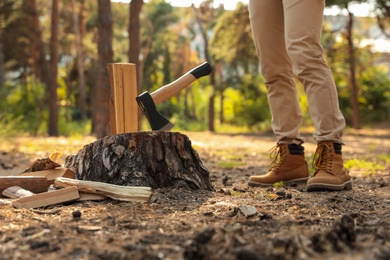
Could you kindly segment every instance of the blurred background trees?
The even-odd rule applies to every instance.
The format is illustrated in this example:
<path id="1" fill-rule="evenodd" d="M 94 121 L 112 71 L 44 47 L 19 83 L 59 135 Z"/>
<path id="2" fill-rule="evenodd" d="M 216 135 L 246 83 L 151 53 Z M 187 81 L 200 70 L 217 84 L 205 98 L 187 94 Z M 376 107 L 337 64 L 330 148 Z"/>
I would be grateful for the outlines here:
<path id="1" fill-rule="evenodd" d="M 137 64 L 138 92 L 152 91 L 174 80 L 192 68 L 206 60 L 214 66 L 213 74 L 194 83 L 176 96 L 158 105 L 158 109 L 174 122 L 178 130 L 243 131 L 270 131 L 270 115 L 264 81 L 260 73 L 249 24 L 247 5 L 239 3 L 234 10 L 226 10 L 221 6 L 215 6 L 212 0 L 204 1 L 200 6 L 174 7 L 162 0 L 133 0 L 129 3 L 114 2 L 109 0 L 51 0 L 1 0 L 0 5 L 0 92 L 2 99 L 0 103 L 0 135 L 20 134 L 41 135 L 82 135 L 91 134 L 102 137 L 108 134 L 108 113 L 109 81 L 106 65 L 112 62 L 129 62 Z M 326 58 L 333 71 L 339 94 L 341 109 L 346 117 L 349 128 L 359 128 L 380 125 L 390 126 L 390 54 L 389 47 L 377 48 L 377 40 L 390 44 L 390 1 L 378 0 L 355 1 L 339 0 L 327 0 L 327 6 L 338 6 L 341 14 L 333 17 L 325 17 L 323 35 L 323 42 Z M 370 17 L 355 17 L 350 7 L 356 2 L 369 2 L 373 8 Z M 312 126 L 303 89 L 297 81 L 306 126 Z M 144 120 L 143 130 L 150 129 Z"/>

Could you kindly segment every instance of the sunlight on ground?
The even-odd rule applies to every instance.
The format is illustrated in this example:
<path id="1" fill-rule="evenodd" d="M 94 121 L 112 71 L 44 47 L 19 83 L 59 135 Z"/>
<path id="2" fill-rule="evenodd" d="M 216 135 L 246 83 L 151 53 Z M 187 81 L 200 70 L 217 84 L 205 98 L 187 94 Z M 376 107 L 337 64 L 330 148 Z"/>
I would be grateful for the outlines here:
<path id="1" fill-rule="evenodd" d="M 85 145 L 90 143 L 96 140 L 96 138 L 91 136 L 85 136 L 83 137 L 18 137 L 0 138 L 0 151 L 6 151 L 12 153 L 16 153 L 33 154 L 37 156 L 46 157 L 55 152 L 60 152 L 65 155 L 75 154 Z"/>

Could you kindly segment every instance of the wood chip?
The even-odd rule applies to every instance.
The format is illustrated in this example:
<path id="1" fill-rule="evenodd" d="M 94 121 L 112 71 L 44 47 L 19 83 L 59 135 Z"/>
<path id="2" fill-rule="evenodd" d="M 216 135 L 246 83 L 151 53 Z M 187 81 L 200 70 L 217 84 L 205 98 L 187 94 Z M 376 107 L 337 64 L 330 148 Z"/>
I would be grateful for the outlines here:
<path id="1" fill-rule="evenodd" d="M 85 225 L 81 225 L 76 228 L 80 231 L 98 231 L 102 229 L 102 227 L 100 226 L 91 226 Z"/>
<path id="2" fill-rule="evenodd" d="M 2 191 L 2 195 L 9 198 L 14 199 L 26 197 L 34 195 L 35 194 L 18 186 L 12 186 Z"/>
<path id="3" fill-rule="evenodd" d="M 239 209 L 246 218 L 253 216 L 257 214 L 257 209 L 255 207 L 248 205 L 241 205 L 240 204 Z"/>

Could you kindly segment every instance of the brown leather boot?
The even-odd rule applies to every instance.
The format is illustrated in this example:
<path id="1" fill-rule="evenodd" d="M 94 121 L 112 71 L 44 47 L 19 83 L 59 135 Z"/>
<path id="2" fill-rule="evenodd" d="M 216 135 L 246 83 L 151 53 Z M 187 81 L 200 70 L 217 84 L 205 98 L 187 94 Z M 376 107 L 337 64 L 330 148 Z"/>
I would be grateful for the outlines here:
<path id="1" fill-rule="evenodd" d="M 278 144 L 271 150 L 271 154 L 270 156 L 273 161 L 270 168 L 269 172 L 264 175 L 258 175 L 249 177 L 248 186 L 272 186 L 274 183 L 282 181 L 288 184 L 294 183 L 305 182 L 307 181 L 309 175 L 308 172 L 308 165 L 305 159 L 304 154 L 304 147 L 300 145 L 292 144 Z"/>
<path id="2" fill-rule="evenodd" d="M 338 191 L 346 189 L 351 191 L 352 187 L 352 182 L 348 172 L 343 166 L 343 162 L 341 148 L 341 144 L 334 143 L 330 141 L 318 143 L 317 149 L 314 155 L 313 160 L 313 166 L 315 169 L 314 177 L 310 178 L 307 183 L 307 191 L 319 191 L 323 190 Z"/>

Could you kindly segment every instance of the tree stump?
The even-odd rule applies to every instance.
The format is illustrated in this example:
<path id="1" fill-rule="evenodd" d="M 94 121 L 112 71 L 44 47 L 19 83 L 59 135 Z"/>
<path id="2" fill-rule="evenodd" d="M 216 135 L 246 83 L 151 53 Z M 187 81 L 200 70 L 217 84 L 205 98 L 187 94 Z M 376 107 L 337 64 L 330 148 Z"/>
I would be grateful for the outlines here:
<path id="1" fill-rule="evenodd" d="M 193 148 L 190 140 L 187 136 L 177 132 L 153 131 L 149 132 L 136 132 L 120 134 L 105 137 L 85 146 L 75 155 L 67 156 L 64 167 L 69 168 L 76 173 L 75 179 L 104 182 L 117 185 L 132 186 L 147 186 L 152 188 L 156 188 L 174 186 L 196 189 L 213 190 L 208 171 L 203 165 L 198 154 Z"/>

